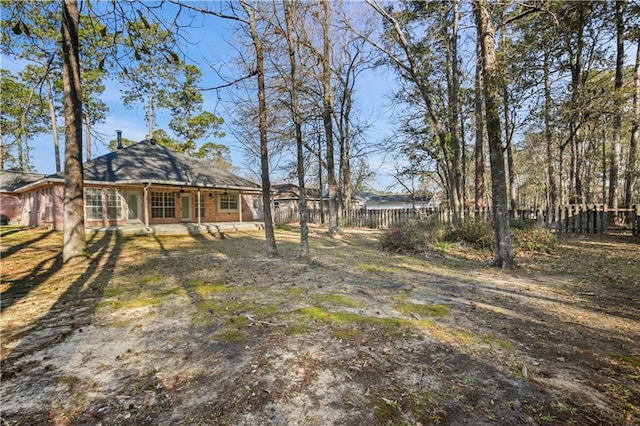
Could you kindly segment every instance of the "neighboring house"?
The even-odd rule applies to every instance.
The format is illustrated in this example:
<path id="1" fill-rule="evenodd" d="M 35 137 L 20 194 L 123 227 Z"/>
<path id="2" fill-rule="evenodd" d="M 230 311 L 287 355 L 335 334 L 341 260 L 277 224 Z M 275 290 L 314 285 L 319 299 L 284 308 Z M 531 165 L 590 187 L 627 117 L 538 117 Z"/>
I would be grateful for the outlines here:
<path id="1" fill-rule="evenodd" d="M 43 178 L 44 174 L 32 173 L 13 169 L 2 171 L 0 177 L 0 224 L 4 225 L 10 223 L 22 223 L 23 204 L 21 195 L 16 191 L 21 187 L 30 184 Z"/>
<path id="2" fill-rule="evenodd" d="M 272 194 L 273 208 L 279 210 L 284 210 L 297 211 L 299 207 L 300 191 L 297 185 L 288 183 L 284 184 L 275 184 L 271 187 L 273 195 Z M 323 198 L 320 190 L 313 188 L 305 188 L 306 192 L 307 209 L 317 209 L 319 210 L 323 203 Z M 328 206 L 328 198 L 324 197 L 324 202 L 325 206 Z"/>
<path id="3" fill-rule="evenodd" d="M 370 210 L 395 209 L 411 209 L 415 208 L 424 209 L 436 209 L 440 207 L 440 199 L 436 196 L 420 195 L 416 195 L 414 200 L 410 194 L 400 194 L 396 195 L 374 195 L 367 198 L 364 202 L 363 208 Z"/>
<path id="4" fill-rule="evenodd" d="M 121 226 L 128 223 L 159 224 L 186 222 L 240 222 L 260 219 L 262 215 L 260 204 L 260 186 L 248 180 L 214 167 L 208 162 L 177 153 L 152 141 L 146 140 L 89 161 L 84 164 L 84 179 L 85 227 Z M 61 231 L 63 220 L 63 192 L 64 174 L 45 175 L 23 174 L 17 177 L 14 172 L 2 171 L 1 186 L 0 213 L 9 217 L 11 221 L 28 226 L 42 226 Z"/>

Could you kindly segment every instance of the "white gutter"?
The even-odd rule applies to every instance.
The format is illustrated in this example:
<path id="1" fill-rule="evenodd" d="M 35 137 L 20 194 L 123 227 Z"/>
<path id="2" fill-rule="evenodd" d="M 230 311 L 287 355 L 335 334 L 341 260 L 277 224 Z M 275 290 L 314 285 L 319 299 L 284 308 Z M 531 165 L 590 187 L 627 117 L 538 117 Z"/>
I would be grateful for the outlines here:
<path id="1" fill-rule="evenodd" d="M 151 183 L 145 183 L 147 184 L 143 184 L 144 195 L 143 196 L 144 200 L 145 222 L 145 227 L 148 233 L 150 231 L 149 220 L 149 212 L 148 193 L 148 189 L 151 185 Z"/>

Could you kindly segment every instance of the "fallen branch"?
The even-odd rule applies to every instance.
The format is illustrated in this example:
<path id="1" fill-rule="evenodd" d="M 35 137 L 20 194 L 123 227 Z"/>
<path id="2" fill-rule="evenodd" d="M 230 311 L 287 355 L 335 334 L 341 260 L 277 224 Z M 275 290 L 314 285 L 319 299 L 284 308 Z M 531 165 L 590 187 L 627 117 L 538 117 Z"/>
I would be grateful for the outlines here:
<path id="1" fill-rule="evenodd" d="M 265 321 L 256 320 L 248 314 L 243 315 L 250 321 L 254 323 L 265 324 L 265 325 L 276 326 L 282 326 L 287 327 L 287 324 L 283 323 L 273 323 Z"/>

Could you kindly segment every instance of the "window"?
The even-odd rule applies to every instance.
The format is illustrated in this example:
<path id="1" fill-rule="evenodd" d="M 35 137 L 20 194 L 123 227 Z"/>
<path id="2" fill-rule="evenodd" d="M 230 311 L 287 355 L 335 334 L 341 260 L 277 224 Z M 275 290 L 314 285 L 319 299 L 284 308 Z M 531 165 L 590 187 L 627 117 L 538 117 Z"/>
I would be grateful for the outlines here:
<path id="1" fill-rule="evenodd" d="M 85 202 L 86 208 L 86 213 L 87 219 L 92 220 L 101 220 L 103 217 L 102 190 L 94 188 L 86 188 L 86 198 Z"/>
<path id="2" fill-rule="evenodd" d="M 169 192 L 152 192 L 151 203 L 152 214 L 151 215 L 152 218 L 175 218 L 175 197 L 173 193 Z"/>
<path id="3" fill-rule="evenodd" d="M 203 194 L 200 194 L 197 198 L 198 201 L 197 201 L 199 212 L 199 217 L 201 218 L 205 216 L 205 209 L 204 198 L 205 198 Z"/>
<path id="4" fill-rule="evenodd" d="M 223 194 L 225 193 L 219 195 L 219 210 L 223 211 L 224 210 L 238 210 L 238 194 Z"/>
<path id="5" fill-rule="evenodd" d="M 122 219 L 122 207 L 121 196 L 120 192 L 116 189 L 107 189 L 107 217 L 110 219 Z"/>

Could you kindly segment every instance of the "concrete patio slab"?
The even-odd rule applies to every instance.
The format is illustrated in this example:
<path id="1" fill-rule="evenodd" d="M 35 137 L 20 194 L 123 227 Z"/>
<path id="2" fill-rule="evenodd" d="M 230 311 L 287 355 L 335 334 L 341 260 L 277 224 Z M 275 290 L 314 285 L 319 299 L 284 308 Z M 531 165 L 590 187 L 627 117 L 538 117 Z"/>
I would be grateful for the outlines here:
<path id="1" fill-rule="evenodd" d="M 197 234 L 215 234 L 238 231 L 252 231 L 264 229 L 264 222 L 230 222 L 200 223 L 202 224 L 192 223 L 160 224 L 150 225 L 148 229 L 142 224 L 129 224 L 121 226 L 114 226 L 91 228 L 86 229 L 86 233 L 111 232 L 116 232 L 125 235 L 174 235 Z"/>

